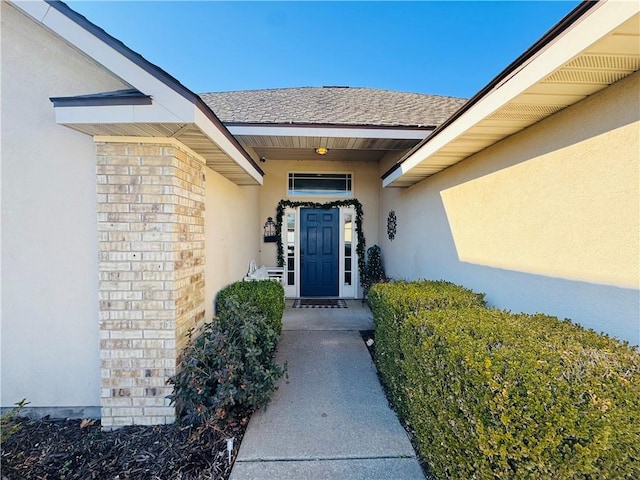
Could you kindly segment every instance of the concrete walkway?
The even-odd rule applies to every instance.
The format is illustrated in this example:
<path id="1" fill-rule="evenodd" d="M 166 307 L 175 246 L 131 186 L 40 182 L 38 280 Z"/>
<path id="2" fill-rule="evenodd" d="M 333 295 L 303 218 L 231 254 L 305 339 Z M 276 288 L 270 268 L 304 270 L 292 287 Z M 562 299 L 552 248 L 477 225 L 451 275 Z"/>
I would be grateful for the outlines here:
<path id="1" fill-rule="evenodd" d="M 255 412 L 250 422 L 231 475 L 231 480 L 295 479 L 316 480 L 338 479 L 351 480 L 394 479 L 425 480 L 408 438 L 387 401 L 378 380 L 375 368 L 358 330 L 372 330 L 371 312 L 358 301 L 348 301 L 348 309 L 291 309 L 289 301 L 283 321 L 283 333 L 278 347 L 277 362 L 288 364 L 288 378 L 283 378 L 266 411 Z"/>

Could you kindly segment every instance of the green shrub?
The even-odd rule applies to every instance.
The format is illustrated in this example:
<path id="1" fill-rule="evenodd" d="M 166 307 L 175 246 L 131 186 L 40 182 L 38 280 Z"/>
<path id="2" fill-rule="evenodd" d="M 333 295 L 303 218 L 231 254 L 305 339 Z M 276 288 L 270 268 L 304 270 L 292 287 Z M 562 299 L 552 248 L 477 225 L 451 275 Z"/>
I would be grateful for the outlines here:
<path id="1" fill-rule="evenodd" d="M 188 422 L 197 423 L 210 419 L 215 419 L 223 424 L 230 420 L 240 420 L 253 410 L 267 405 L 278 380 L 285 370 L 274 362 L 273 356 L 279 337 L 272 319 L 268 319 L 257 307 L 249 302 L 240 302 L 230 295 L 223 300 L 224 304 L 217 319 L 204 325 L 198 336 L 192 336 L 180 362 L 177 374 L 167 381 L 175 387 L 170 397 L 171 403 L 176 405 L 178 415 Z"/>
<path id="2" fill-rule="evenodd" d="M 14 434 L 21 430 L 22 426 L 19 421 L 19 416 L 22 409 L 30 403 L 24 397 L 23 399 L 15 403 L 13 407 L 5 412 L 0 418 L 0 444 L 1 444 L 10 438 Z"/>
<path id="3" fill-rule="evenodd" d="M 423 311 L 407 320 L 401 330 L 402 365 L 406 380 L 409 417 L 417 437 L 420 451 L 438 478 L 443 479 L 640 479 L 640 354 L 628 345 L 565 321 L 543 315 L 512 314 L 508 312 L 478 308 Z"/>
<path id="4" fill-rule="evenodd" d="M 485 306 L 484 294 L 478 294 L 462 287 L 446 281 L 425 281 L 403 282 L 395 282 L 373 285 L 369 293 L 368 300 L 372 310 L 374 321 L 376 342 L 374 352 L 375 361 L 380 375 L 401 419 L 407 420 L 405 381 L 401 366 L 402 353 L 400 347 L 400 328 L 408 316 L 426 310 L 449 307 L 459 308 L 473 306 Z"/>
<path id="5" fill-rule="evenodd" d="M 364 290 L 365 297 L 367 296 L 371 286 L 377 283 L 384 283 L 388 281 L 383 267 L 380 247 L 378 245 L 374 245 L 367 250 L 366 274 L 361 282 Z"/>
<path id="6" fill-rule="evenodd" d="M 226 306 L 226 299 L 232 297 L 236 298 L 238 302 L 248 302 L 256 306 L 266 317 L 280 335 L 282 327 L 282 319 L 285 306 L 284 295 L 284 288 L 280 282 L 265 280 L 263 281 L 236 282 L 227 286 L 218 293 L 216 300 L 216 313 L 218 316 L 222 315 Z"/>

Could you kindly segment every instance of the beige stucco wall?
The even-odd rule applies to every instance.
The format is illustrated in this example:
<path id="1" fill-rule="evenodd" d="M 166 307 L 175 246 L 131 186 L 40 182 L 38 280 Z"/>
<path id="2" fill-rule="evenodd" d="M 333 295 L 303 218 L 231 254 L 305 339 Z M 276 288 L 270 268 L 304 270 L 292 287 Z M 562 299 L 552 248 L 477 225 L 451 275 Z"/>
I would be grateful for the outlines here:
<path id="1" fill-rule="evenodd" d="M 1 2 L 2 75 L 1 79 L 2 157 L 2 326 L 2 406 L 9 406 L 24 397 L 34 406 L 94 407 L 99 405 L 100 391 L 96 206 L 95 147 L 91 138 L 55 124 L 53 107 L 48 97 L 81 94 L 122 88 L 127 86 L 103 71 L 81 54 L 42 29 L 5 2 Z"/>
<path id="2" fill-rule="evenodd" d="M 639 324 L 640 243 L 639 239 L 640 129 L 640 74 L 636 74 L 408 189 L 384 189 L 382 194 L 381 235 L 388 274 L 406 278 L 444 278 L 487 293 L 490 304 L 517 311 L 542 312 L 572 319 L 594 329 L 612 334 L 636 344 L 640 343 Z M 382 232 L 389 210 L 395 210 L 398 217 L 398 234 L 391 243 Z"/>
<path id="3" fill-rule="evenodd" d="M 261 230 L 258 203 L 260 187 L 237 186 L 209 168 L 205 168 L 206 175 L 205 216 L 205 321 L 213 318 L 215 297 L 219 290 L 229 284 L 242 279 L 247 273 L 250 261 L 258 258 L 259 243 Z"/>
<path id="4" fill-rule="evenodd" d="M 275 219 L 277 203 L 283 199 L 295 201 L 311 201 L 319 203 L 325 203 L 341 198 L 327 197 L 287 197 L 288 179 L 288 174 L 302 172 L 353 173 L 353 198 L 357 199 L 363 206 L 363 226 L 367 247 L 376 244 L 378 240 L 378 228 L 379 208 L 378 199 L 380 179 L 378 173 L 378 165 L 374 162 L 344 162 L 320 160 L 316 161 L 282 161 L 275 159 L 260 164 L 265 172 L 264 183 L 260 193 L 260 202 L 259 217 L 260 227 L 257 233 L 261 236 L 263 232 L 262 227 L 269 216 Z M 276 245 L 261 242 L 260 247 L 261 251 L 260 264 L 271 266 L 276 265 Z"/>

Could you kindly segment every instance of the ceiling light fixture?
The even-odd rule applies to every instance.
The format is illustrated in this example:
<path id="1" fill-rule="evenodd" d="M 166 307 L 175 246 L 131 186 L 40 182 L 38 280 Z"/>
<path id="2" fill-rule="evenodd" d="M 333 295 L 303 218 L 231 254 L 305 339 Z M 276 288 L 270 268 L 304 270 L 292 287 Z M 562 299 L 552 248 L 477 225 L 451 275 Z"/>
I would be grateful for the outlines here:
<path id="1" fill-rule="evenodd" d="M 328 149 L 325 147 L 318 147 L 316 148 L 315 149 L 315 153 L 322 156 L 322 155 L 326 155 L 328 153 Z"/>

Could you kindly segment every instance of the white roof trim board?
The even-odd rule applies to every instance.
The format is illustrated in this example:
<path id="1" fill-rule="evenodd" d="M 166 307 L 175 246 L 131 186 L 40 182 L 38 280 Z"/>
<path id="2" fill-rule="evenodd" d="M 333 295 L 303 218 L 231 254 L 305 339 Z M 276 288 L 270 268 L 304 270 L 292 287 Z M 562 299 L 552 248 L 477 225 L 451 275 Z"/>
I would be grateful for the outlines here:
<path id="1" fill-rule="evenodd" d="M 640 68 L 640 2 L 609 0 L 594 5 L 564 31 L 534 55 L 527 59 L 490 91 L 479 98 L 469 100 L 473 105 L 452 121 L 445 123 L 383 176 L 383 187 L 408 187 L 476 153 L 566 107 L 579 101 Z M 584 60 L 592 60 L 609 66 L 611 71 L 600 80 L 594 81 L 589 62 Z M 586 64 L 585 72 L 576 72 L 578 64 Z M 481 134 L 482 127 L 486 128 L 491 133 Z"/>
<path id="2" fill-rule="evenodd" d="M 195 126 L 189 137 L 200 146 L 200 151 L 192 145 L 186 144 L 207 159 L 207 164 L 215 170 L 218 163 L 223 163 L 223 175 L 238 184 L 262 184 L 263 173 L 246 152 L 237 142 L 210 110 L 206 113 L 201 110 L 209 108 L 198 97 L 158 68 L 140 57 L 139 61 L 147 64 L 145 68 L 100 37 L 87 29 L 44 0 L 14 1 L 16 6 L 45 27 L 87 55 L 132 86 L 152 98 L 152 105 L 84 106 L 55 106 L 56 122 L 93 135 L 112 134 L 116 131 L 123 135 L 153 136 L 154 124 L 164 124 L 163 132 L 181 132 L 187 124 Z M 148 70 L 159 72 L 179 85 L 181 92 Z"/>
<path id="3" fill-rule="evenodd" d="M 369 128 L 325 126 L 311 126 L 307 127 L 303 126 L 281 126 L 259 125 L 227 125 L 228 130 L 235 136 L 244 136 L 248 135 L 267 136 L 300 137 L 315 137 L 322 138 L 326 137 L 343 138 L 399 139 L 422 140 L 427 137 L 434 128 L 412 129 L 405 129 L 396 127 L 390 128 Z"/>

